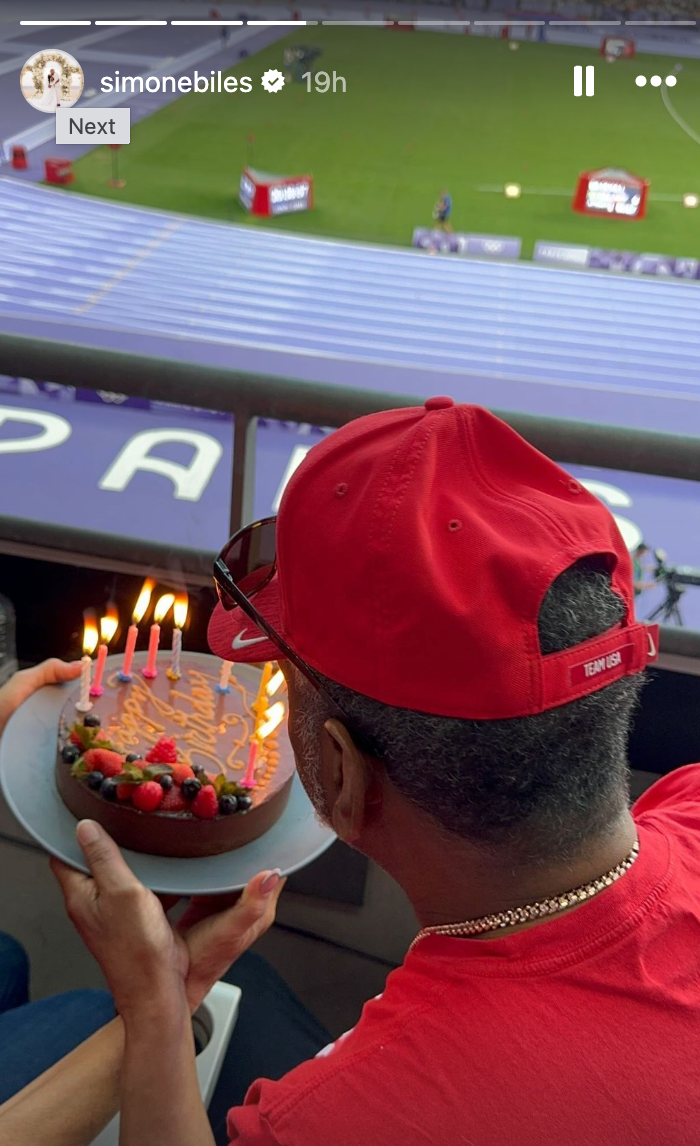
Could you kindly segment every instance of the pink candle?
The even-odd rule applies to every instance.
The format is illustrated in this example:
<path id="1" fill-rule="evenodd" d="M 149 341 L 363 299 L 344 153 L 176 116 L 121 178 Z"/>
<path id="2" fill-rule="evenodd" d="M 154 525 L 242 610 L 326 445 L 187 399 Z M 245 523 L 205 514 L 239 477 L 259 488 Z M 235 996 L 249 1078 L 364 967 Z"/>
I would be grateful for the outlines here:
<path id="1" fill-rule="evenodd" d="M 90 689 L 89 696 L 98 697 L 102 695 L 104 691 L 102 681 L 106 659 L 108 652 L 108 645 L 103 643 L 99 646 L 94 680 Z"/>
<path id="2" fill-rule="evenodd" d="M 104 691 L 102 681 L 109 644 L 118 629 L 119 622 L 117 608 L 112 601 L 107 605 L 107 611 L 100 621 L 100 631 L 101 643 L 99 647 L 95 677 L 89 695 L 98 697 L 102 695 Z"/>
<path id="3" fill-rule="evenodd" d="M 148 577 L 144 582 L 132 614 L 132 623 L 128 630 L 123 664 L 118 679 L 128 682 L 132 679 L 131 670 L 138 633 L 138 625 L 148 608 L 155 583 Z"/>
<path id="4" fill-rule="evenodd" d="M 122 681 L 130 681 L 132 677 L 131 671 L 132 665 L 138 633 L 138 626 L 132 623 L 128 629 L 123 664 L 119 676 Z"/>
<path id="5" fill-rule="evenodd" d="M 160 634 L 160 625 L 155 623 L 151 626 L 149 639 L 147 663 L 143 670 L 143 676 L 149 679 L 154 679 L 157 675 L 157 671 L 156 660 L 159 646 Z"/>
<path id="6" fill-rule="evenodd" d="M 255 786 L 255 768 L 257 756 L 259 748 L 259 742 L 257 738 L 253 737 L 250 742 L 249 756 L 245 773 L 240 786 L 253 789 Z"/>
<path id="7" fill-rule="evenodd" d="M 174 593 L 163 594 L 156 604 L 154 611 L 154 622 L 151 627 L 149 638 L 148 654 L 146 667 L 142 671 L 144 676 L 148 679 L 154 679 L 158 672 L 156 661 L 160 638 L 160 623 L 166 616 L 175 601 Z"/>

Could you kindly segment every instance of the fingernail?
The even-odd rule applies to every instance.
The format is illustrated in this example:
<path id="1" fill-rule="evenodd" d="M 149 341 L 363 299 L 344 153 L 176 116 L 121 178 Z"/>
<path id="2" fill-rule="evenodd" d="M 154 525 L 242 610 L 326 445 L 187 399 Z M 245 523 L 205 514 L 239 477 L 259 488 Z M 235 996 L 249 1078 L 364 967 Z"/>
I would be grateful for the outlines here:
<path id="1" fill-rule="evenodd" d="M 81 820 L 77 827 L 77 834 L 79 842 L 83 845 L 89 845 L 95 843 L 99 836 L 99 829 L 97 824 L 91 820 Z"/>
<path id="2" fill-rule="evenodd" d="M 267 875 L 260 885 L 260 893 L 265 896 L 271 894 L 275 889 L 279 883 L 282 874 L 279 868 L 268 873 Z"/>

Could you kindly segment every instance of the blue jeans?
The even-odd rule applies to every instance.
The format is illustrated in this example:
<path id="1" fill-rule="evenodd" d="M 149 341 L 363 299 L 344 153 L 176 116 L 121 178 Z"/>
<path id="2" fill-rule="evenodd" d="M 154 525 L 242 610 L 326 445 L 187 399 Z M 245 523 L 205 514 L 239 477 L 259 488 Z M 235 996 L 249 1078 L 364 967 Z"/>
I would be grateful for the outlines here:
<path id="1" fill-rule="evenodd" d="M 96 990 L 78 990 L 32 1002 L 28 1002 L 29 966 L 25 951 L 11 936 L 0 933 L 0 1063 L 0 1103 L 4 1102 L 98 1030 L 116 1014 L 109 992 Z"/>
<path id="2" fill-rule="evenodd" d="M 235 963 L 223 979 L 241 987 L 243 993 L 238 1018 L 208 1112 L 218 1146 L 227 1144 L 226 1113 L 231 1106 L 240 1105 L 249 1086 L 258 1076 L 276 1079 L 315 1054 L 332 1040 L 329 1034 L 303 1006 L 269 964 L 258 955 L 248 952 Z M 0 932 L 0 1103 L 4 1102 L 107 1023 L 116 1014 L 110 993 L 97 990 L 75 991 L 28 1003 L 29 966 L 25 952 L 15 940 Z"/>

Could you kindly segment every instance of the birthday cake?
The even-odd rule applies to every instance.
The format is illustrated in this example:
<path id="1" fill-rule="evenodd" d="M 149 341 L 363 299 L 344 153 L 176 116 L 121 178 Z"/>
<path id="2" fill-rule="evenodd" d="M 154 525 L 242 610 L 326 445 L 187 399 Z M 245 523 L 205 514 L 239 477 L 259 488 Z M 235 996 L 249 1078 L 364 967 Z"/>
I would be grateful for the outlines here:
<path id="1" fill-rule="evenodd" d="M 241 847 L 268 831 L 278 821 L 287 804 L 295 766 L 293 753 L 286 736 L 278 736 L 284 705 L 274 697 L 261 701 L 260 671 L 243 665 L 239 676 L 219 672 L 219 662 L 211 656 L 182 657 L 179 679 L 172 679 L 161 664 L 154 679 L 145 679 L 137 662 L 130 680 L 122 680 L 116 656 L 106 660 L 102 695 L 95 698 L 88 712 L 78 712 L 79 686 L 69 695 L 60 717 L 56 780 L 62 801 L 78 819 L 96 819 L 121 847 L 160 856 L 195 857 L 214 855 Z"/>

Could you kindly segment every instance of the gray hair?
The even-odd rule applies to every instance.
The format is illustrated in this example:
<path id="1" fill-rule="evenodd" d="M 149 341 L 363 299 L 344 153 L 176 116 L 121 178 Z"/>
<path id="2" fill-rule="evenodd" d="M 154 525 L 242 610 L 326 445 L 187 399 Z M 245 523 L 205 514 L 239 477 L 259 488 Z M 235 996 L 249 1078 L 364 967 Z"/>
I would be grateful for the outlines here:
<path id="1" fill-rule="evenodd" d="M 643 677 L 639 675 L 618 680 L 597 692 L 538 715 L 491 721 L 448 718 L 391 706 L 357 693 L 324 677 L 323 683 L 349 719 L 350 730 L 382 746 L 381 765 L 402 795 L 429 814 L 444 831 L 464 839 L 499 858 L 534 867 L 558 861 L 564 863 L 576 861 L 588 843 L 611 832 L 629 801 L 628 736 Z M 611 589 L 610 577 L 600 561 L 586 558 L 558 576 L 545 598 L 539 616 L 539 639 L 543 654 L 558 652 L 611 629 L 624 617 L 624 603 Z M 326 699 L 297 673 L 301 703 L 294 717 L 306 765 L 305 783 L 322 818 L 328 818 L 318 775 L 318 746 L 321 727 L 334 714 Z"/>

